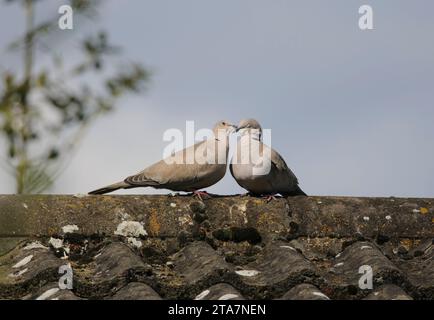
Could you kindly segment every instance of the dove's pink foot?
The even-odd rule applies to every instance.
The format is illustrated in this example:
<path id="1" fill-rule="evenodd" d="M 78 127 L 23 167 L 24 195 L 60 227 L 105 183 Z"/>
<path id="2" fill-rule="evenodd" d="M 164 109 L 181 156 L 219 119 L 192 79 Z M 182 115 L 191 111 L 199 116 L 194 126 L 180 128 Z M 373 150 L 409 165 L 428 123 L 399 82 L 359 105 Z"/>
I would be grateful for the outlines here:
<path id="1" fill-rule="evenodd" d="M 267 203 L 271 201 L 272 200 L 277 200 L 276 195 L 277 194 L 270 194 L 272 195 L 267 195 L 263 196 L 263 200 L 264 198 L 267 202 Z"/>
<path id="2" fill-rule="evenodd" d="M 210 198 L 211 196 L 208 192 L 204 191 L 195 191 L 194 190 L 193 195 L 196 196 L 202 201 L 203 199 L 202 197 L 206 198 Z"/>

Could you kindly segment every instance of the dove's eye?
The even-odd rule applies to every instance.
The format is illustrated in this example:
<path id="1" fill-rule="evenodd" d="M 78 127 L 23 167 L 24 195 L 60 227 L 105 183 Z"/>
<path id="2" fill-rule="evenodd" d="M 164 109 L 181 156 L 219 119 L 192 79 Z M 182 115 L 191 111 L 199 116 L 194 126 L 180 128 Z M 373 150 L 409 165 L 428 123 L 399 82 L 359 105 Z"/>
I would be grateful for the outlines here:
<path id="1" fill-rule="evenodd" d="M 226 122 L 222 122 L 223 125 L 226 125 Z"/>

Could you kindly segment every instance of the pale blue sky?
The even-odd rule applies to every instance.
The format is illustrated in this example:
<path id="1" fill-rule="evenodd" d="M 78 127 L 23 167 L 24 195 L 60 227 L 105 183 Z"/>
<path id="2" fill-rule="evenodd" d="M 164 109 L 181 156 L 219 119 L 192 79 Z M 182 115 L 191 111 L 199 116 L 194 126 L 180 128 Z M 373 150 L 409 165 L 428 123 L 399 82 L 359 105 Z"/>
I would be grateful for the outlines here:
<path id="1" fill-rule="evenodd" d="M 272 142 L 299 178 L 301 186 L 308 194 L 325 195 L 386 196 L 434 196 L 434 18 L 434 2 L 430 0 L 404 1 L 398 0 L 378 1 L 332 0 L 327 1 L 253 0 L 122 0 L 104 1 L 97 26 L 83 22 L 75 22 L 75 32 L 79 33 L 102 27 L 108 31 L 113 42 L 123 46 L 127 57 L 150 67 L 154 73 L 148 94 L 122 100 L 117 111 L 99 120 L 89 132 L 85 141 L 67 169 L 54 186 L 52 193 L 80 193 L 119 180 L 159 160 L 167 143 L 162 141 L 163 131 L 169 128 L 184 128 L 186 120 L 195 120 L 198 127 L 208 127 L 221 118 L 238 122 L 241 118 L 254 117 L 266 128 L 272 128 Z M 1 5 L 0 10 L 0 49 L 22 31 L 22 17 L 17 7 Z M 373 5 L 375 30 L 362 32 L 358 27 L 358 7 L 363 4 Z M 207 191 L 225 194 L 242 192 L 228 172 L 227 177 Z M 20 67 L 19 56 L 1 52 L 0 65 L 9 68 Z M 55 15 L 62 1 L 48 0 L 38 12 L 41 16 Z M 13 193 L 13 181 L 0 171 L 0 193 Z M 70 46 L 66 33 L 61 49 Z M 153 193 L 152 189 L 139 189 L 138 193 Z"/>

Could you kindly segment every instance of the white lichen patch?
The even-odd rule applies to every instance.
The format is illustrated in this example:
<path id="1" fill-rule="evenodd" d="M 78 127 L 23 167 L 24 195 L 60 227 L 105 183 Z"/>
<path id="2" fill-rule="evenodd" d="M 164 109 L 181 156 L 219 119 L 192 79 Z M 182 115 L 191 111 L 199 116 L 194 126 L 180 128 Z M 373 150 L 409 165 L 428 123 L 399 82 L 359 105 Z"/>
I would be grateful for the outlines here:
<path id="1" fill-rule="evenodd" d="M 247 208 L 245 203 L 243 204 L 239 204 L 233 205 L 229 207 L 229 216 L 231 220 L 235 218 L 233 216 L 234 212 L 233 212 L 235 209 L 235 214 L 239 216 L 243 219 L 243 223 L 246 224 L 248 223 L 247 214 L 246 215 Z"/>
<path id="2" fill-rule="evenodd" d="M 89 196 L 87 194 L 77 193 L 73 195 L 73 197 L 78 198 L 83 198 Z"/>
<path id="3" fill-rule="evenodd" d="M 115 209 L 115 213 L 117 217 L 119 217 L 121 221 L 127 221 L 131 219 L 131 216 L 127 213 L 125 209 L 121 207 L 119 207 Z"/>
<path id="4" fill-rule="evenodd" d="M 246 277 L 253 277 L 259 274 L 260 272 L 261 271 L 253 270 L 237 270 L 239 271 L 235 271 L 235 273 L 241 276 Z"/>
<path id="5" fill-rule="evenodd" d="M 14 265 L 12 268 L 20 268 L 24 266 L 30 262 L 33 258 L 33 255 L 28 255 L 30 256 L 27 256 Z"/>
<path id="6" fill-rule="evenodd" d="M 246 211 L 241 211 L 243 214 L 243 220 L 244 224 L 248 224 L 248 220 L 247 216 Z"/>
<path id="7" fill-rule="evenodd" d="M 63 247 L 63 239 L 59 239 L 51 237 L 49 241 L 49 244 L 55 249 L 59 249 Z"/>
<path id="8" fill-rule="evenodd" d="M 28 205 L 25 203 L 22 204 L 25 209 L 28 209 Z"/>
<path id="9" fill-rule="evenodd" d="M 224 295 L 218 298 L 218 300 L 229 300 L 238 298 L 239 296 L 235 294 L 224 294 Z"/>
<path id="10" fill-rule="evenodd" d="M 170 205 L 173 209 L 174 208 L 177 206 L 176 203 L 172 203 L 174 202 L 170 203 Z"/>
<path id="11" fill-rule="evenodd" d="M 334 267 L 340 267 L 344 265 L 344 263 L 342 262 L 335 264 Z"/>
<path id="12" fill-rule="evenodd" d="M 246 204 L 244 203 L 245 204 L 238 205 L 238 209 L 243 212 L 246 212 L 247 210 Z"/>
<path id="13" fill-rule="evenodd" d="M 27 250 L 44 249 L 48 249 L 47 247 L 43 245 L 38 241 L 33 241 L 35 242 L 32 242 L 26 245 L 23 249 L 23 250 Z"/>
<path id="14" fill-rule="evenodd" d="M 133 237 L 128 237 L 127 241 L 128 241 L 129 244 L 136 248 L 137 248 L 137 249 L 142 247 L 142 242 Z"/>
<path id="15" fill-rule="evenodd" d="M 55 294 L 61 289 L 57 288 L 53 288 L 51 289 L 50 289 L 45 292 L 37 298 L 35 299 L 38 300 L 45 300 L 49 298 Z"/>
<path id="16" fill-rule="evenodd" d="M 313 295 L 318 296 L 324 298 L 328 300 L 330 300 L 330 298 L 324 294 L 320 292 L 315 291 L 314 293 L 313 291 Z"/>
<path id="17" fill-rule="evenodd" d="M 186 225 L 186 224 L 190 225 L 194 225 L 193 221 L 190 215 L 188 214 L 184 214 L 186 215 L 183 215 L 179 217 L 178 216 L 178 220 L 181 224 L 182 225 Z"/>
<path id="18" fill-rule="evenodd" d="M 62 229 L 63 233 L 67 234 L 68 233 L 72 233 L 79 230 L 78 226 L 76 225 L 65 225 L 67 226 L 63 226 Z"/>
<path id="19" fill-rule="evenodd" d="M 339 253 L 335 256 L 335 258 L 339 258 L 342 254 L 342 253 L 343 252 Z"/>
<path id="20" fill-rule="evenodd" d="M 363 219 L 364 221 L 368 221 L 371 219 L 367 216 L 364 216 Z"/>
<path id="21" fill-rule="evenodd" d="M 384 218 L 389 221 L 393 219 L 392 218 L 390 215 L 388 215 Z"/>
<path id="22" fill-rule="evenodd" d="M 148 235 L 146 231 L 141 223 L 136 221 L 123 221 L 117 226 L 117 230 L 113 232 L 116 235 L 118 235 L 126 237 L 137 237 L 146 236 Z"/>
<path id="23" fill-rule="evenodd" d="M 361 246 L 360 250 L 361 248 L 361 250 L 368 249 L 372 249 L 372 247 L 370 246 Z"/>
<path id="24" fill-rule="evenodd" d="M 210 290 L 206 290 L 202 292 L 196 296 L 194 300 L 201 300 L 205 298 L 210 292 Z"/>

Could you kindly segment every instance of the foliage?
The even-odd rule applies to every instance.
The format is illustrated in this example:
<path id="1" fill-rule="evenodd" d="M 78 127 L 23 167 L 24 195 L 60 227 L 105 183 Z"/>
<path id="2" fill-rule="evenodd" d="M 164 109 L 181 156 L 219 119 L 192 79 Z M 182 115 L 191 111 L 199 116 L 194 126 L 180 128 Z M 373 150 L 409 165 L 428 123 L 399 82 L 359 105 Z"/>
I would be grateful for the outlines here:
<path id="1" fill-rule="evenodd" d="M 150 75 L 148 71 L 138 64 L 116 64 L 113 60 L 119 56 L 121 50 L 110 43 L 107 34 L 102 31 L 86 37 L 81 43 L 78 50 L 81 60 L 73 65 L 64 65 L 64 56 L 53 50 L 47 50 L 43 43 L 57 32 L 63 32 L 62 36 L 73 37 L 65 34 L 69 31 L 58 31 L 57 17 L 34 26 L 34 8 L 40 0 L 6 0 L 6 3 L 19 3 L 26 15 L 26 32 L 23 38 L 12 43 L 9 48 L 23 53 L 23 74 L 0 67 L 1 74 L 0 95 L 0 134 L 6 142 L 6 156 L 1 159 L 3 166 L 16 180 L 16 193 L 40 193 L 48 189 L 67 165 L 89 125 L 99 116 L 112 110 L 119 98 L 129 93 L 138 93 L 144 90 Z M 98 1 L 71 0 L 70 4 L 74 11 L 74 22 L 80 16 L 94 18 L 99 4 Z M 42 65 L 39 61 L 48 61 L 48 65 Z M 42 54 L 50 59 L 40 58 Z M 38 61 L 34 58 L 38 51 Z M 40 51 L 39 46 L 45 49 Z"/>

